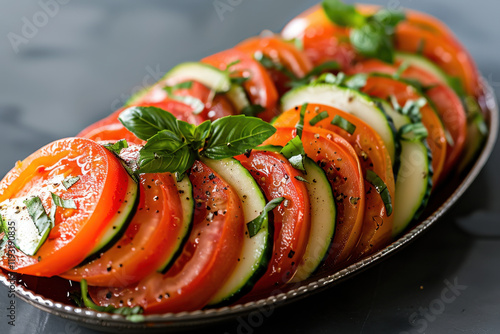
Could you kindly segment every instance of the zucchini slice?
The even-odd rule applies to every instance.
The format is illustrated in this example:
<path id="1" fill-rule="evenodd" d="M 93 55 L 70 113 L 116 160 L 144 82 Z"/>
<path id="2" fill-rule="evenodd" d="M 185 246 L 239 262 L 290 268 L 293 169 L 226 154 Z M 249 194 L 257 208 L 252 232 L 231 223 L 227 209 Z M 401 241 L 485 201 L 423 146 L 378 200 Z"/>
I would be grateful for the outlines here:
<path id="1" fill-rule="evenodd" d="M 121 205 L 117 213 L 110 222 L 107 229 L 96 244 L 88 257 L 82 262 L 84 263 L 88 262 L 101 253 L 111 248 L 122 236 L 126 230 L 136 211 L 139 201 L 139 188 L 137 183 L 129 175 L 126 196 Z"/>
<path id="2" fill-rule="evenodd" d="M 303 176 L 307 181 L 306 186 L 309 194 L 311 209 L 311 228 L 307 247 L 303 259 L 299 265 L 292 282 L 299 282 L 307 279 L 319 268 L 326 258 L 333 241 L 336 223 L 336 206 L 332 189 L 324 171 L 310 158 L 306 158 L 305 163 L 305 167 L 307 174 Z"/>
<path id="3" fill-rule="evenodd" d="M 185 243 L 188 239 L 192 228 L 194 215 L 195 204 L 193 196 L 193 191 L 192 184 L 188 177 L 185 176 L 181 181 L 176 181 L 176 185 L 180 198 L 182 209 L 182 221 L 179 223 L 183 225 L 183 230 L 177 239 L 175 247 L 177 251 L 171 254 L 171 256 L 165 259 L 163 263 L 158 269 L 157 271 L 164 274 L 171 268 L 175 261 L 182 252 Z"/>
<path id="4" fill-rule="evenodd" d="M 390 119 L 385 114 L 372 100 L 369 96 L 352 89 L 338 86 L 334 84 L 322 83 L 297 88 L 290 91 L 283 96 L 281 100 L 282 106 L 282 112 L 305 103 L 316 103 L 331 106 L 352 114 L 371 126 L 380 136 L 388 149 L 392 162 L 395 162 L 399 153 L 399 148 L 395 138 L 395 134 L 394 127 Z"/>
<path id="5" fill-rule="evenodd" d="M 186 62 L 178 65 L 171 69 L 160 81 L 168 82 L 169 85 L 177 84 L 189 80 L 193 80 L 201 83 L 212 90 L 217 93 L 227 93 L 231 88 L 231 81 L 228 73 L 220 70 L 210 65 L 198 62 Z"/>
<path id="6" fill-rule="evenodd" d="M 411 141 L 401 140 L 400 167 L 397 176 L 396 181 L 393 229 L 393 236 L 396 237 L 415 219 L 417 219 L 427 204 L 432 188 L 432 158 L 430 150 L 425 140 L 421 141 Z M 374 99 L 393 120 L 395 126 L 398 130 L 403 126 L 411 123 L 410 119 L 406 116 L 400 114 L 387 102 L 382 100 Z"/>
<path id="7" fill-rule="evenodd" d="M 246 293 L 250 291 L 261 276 L 266 272 L 269 261 L 271 257 L 273 238 L 270 228 L 269 216 L 264 221 L 260 230 L 256 235 L 251 238 L 246 232 L 241 255 L 235 268 L 230 276 L 222 287 L 212 299 L 209 305 L 226 305 L 232 303 Z M 266 204 L 266 200 L 263 193 L 249 172 L 235 159 L 231 158 L 220 160 L 214 160 L 202 158 L 203 163 L 204 163 L 223 178 L 236 192 L 241 200 L 244 212 L 245 222 L 250 222 L 262 213 Z"/>

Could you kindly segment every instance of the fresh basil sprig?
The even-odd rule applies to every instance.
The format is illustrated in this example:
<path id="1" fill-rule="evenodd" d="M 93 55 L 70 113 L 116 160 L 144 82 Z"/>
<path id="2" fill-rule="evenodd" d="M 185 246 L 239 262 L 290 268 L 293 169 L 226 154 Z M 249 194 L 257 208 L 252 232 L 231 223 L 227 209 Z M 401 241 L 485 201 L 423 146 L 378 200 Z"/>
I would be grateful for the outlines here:
<path id="1" fill-rule="evenodd" d="M 125 127 L 139 138 L 147 141 L 146 145 L 140 150 L 138 164 L 140 173 L 152 173 L 167 172 L 183 174 L 192 166 L 199 154 L 211 159 L 222 159 L 242 154 L 249 149 L 253 149 L 275 133 L 276 129 L 271 125 L 258 118 L 241 115 L 223 117 L 213 122 L 207 121 L 197 126 L 176 119 L 170 112 L 154 107 L 131 107 L 121 113 L 119 119 Z"/>
<path id="2" fill-rule="evenodd" d="M 395 53 L 393 39 L 394 31 L 397 24 L 405 19 L 405 13 L 398 11 L 394 11 L 383 9 L 373 15 L 365 16 L 356 10 L 355 6 L 346 4 L 339 0 L 323 0 L 322 5 L 325 13 L 331 21 L 340 26 L 352 28 L 350 32 L 350 42 L 357 51 L 364 56 L 376 58 L 389 63 L 393 63 Z"/>

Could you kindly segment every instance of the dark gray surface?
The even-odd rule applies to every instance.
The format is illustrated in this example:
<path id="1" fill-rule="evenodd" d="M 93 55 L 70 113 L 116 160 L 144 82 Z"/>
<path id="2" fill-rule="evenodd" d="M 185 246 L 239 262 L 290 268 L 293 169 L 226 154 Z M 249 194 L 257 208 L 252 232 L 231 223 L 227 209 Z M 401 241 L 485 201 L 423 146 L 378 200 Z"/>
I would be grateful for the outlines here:
<path id="1" fill-rule="evenodd" d="M 149 82 L 179 62 L 197 59 L 232 46 L 244 38 L 257 34 L 264 28 L 279 31 L 288 20 L 316 2 L 221 0 L 234 6 L 219 17 L 211 1 L 180 0 L 176 1 L 72 1 L 60 7 L 57 13 L 15 52 L 8 38 L 10 31 L 22 36 L 23 16 L 32 22 L 42 9 L 38 2 L 3 0 L 0 12 L 0 174 L 4 175 L 15 163 L 51 140 L 74 135 L 89 124 L 107 115 L 144 81 Z M 497 167 L 500 163 L 500 147 L 496 147 L 490 161 L 475 183 L 450 213 L 420 239 L 391 258 L 333 289 L 276 310 L 262 323 L 262 318 L 240 318 L 202 331 L 213 333 L 333 333 L 500 333 L 500 258 L 498 254 L 500 247 L 500 178 Z M 470 50 L 483 74 L 500 96 L 500 21 L 497 14 L 500 10 L 500 2 L 491 0 L 470 1 L 390 0 L 372 2 L 392 6 L 396 4 L 429 12 L 446 22 Z M 0 290 L 0 333 L 18 334 L 43 333 L 85 334 L 94 332 L 46 313 L 16 299 L 16 327 L 7 325 L 8 291 L 2 286 Z M 449 292 L 442 294 L 448 283 L 455 281 L 462 287 L 454 300 Z"/>

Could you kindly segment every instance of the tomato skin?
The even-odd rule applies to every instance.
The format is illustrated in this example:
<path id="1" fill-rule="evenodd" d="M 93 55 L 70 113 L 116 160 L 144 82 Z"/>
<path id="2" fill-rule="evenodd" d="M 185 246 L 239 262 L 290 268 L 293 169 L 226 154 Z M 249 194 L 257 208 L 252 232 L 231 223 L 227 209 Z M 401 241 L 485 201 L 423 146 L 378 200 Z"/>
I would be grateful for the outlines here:
<path id="1" fill-rule="evenodd" d="M 80 176 L 80 180 L 69 189 L 57 194 L 65 199 L 74 199 L 77 210 L 57 210 L 55 225 L 48 237 L 35 256 L 28 256 L 18 250 L 15 255 L 16 261 L 15 272 L 29 275 L 50 277 L 63 273 L 82 262 L 90 253 L 106 229 L 120 206 L 120 200 L 125 200 L 128 183 L 133 182 L 117 158 L 109 151 L 93 141 L 82 138 L 67 138 L 49 144 L 31 155 L 12 169 L 0 183 L 0 202 L 13 198 L 33 195 L 37 196 L 58 176 Z M 50 194 L 44 194 L 42 200 L 47 213 L 52 205 L 49 199 Z M 5 256 L 0 263 L 3 268 L 10 269 Z"/>
<path id="2" fill-rule="evenodd" d="M 293 168 L 291 164 L 280 153 L 256 150 L 252 150 L 250 154 L 235 157 L 252 175 L 263 191 L 268 201 L 284 196 L 285 200 L 278 207 L 273 210 L 274 238 L 273 255 L 269 263 L 268 270 L 255 285 L 250 294 L 266 292 L 283 285 L 292 279 L 306 249 L 310 227 L 310 207 L 307 189 L 303 182 L 297 180 L 295 176 L 301 176 L 301 172 Z"/>
<path id="3" fill-rule="evenodd" d="M 240 199 L 228 184 L 202 162 L 196 161 L 188 176 L 193 184 L 193 194 L 197 204 L 195 208 L 193 229 L 180 257 L 176 260 L 173 266 L 165 275 L 154 273 L 137 283 L 124 288 L 106 288 L 94 287 L 89 290 L 91 296 L 96 303 L 101 305 L 128 306 L 132 307 L 138 305 L 142 306 L 147 314 L 188 311 L 200 309 L 205 306 L 222 285 L 235 265 L 240 254 L 243 237 L 243 229 L 245 225 Z M 111 297 L 107 298 L 107 293 L 111 293 Z"/>
<path id="4" fill-rule="evenodd" d="M 229 49 L 202 59 L 202 62 L 213 66 L 221 70 L 225 70 L 229 64 L 239 61 L 230 68 L 232 73 L 234 70 L 236 76 L 251 76 L 243 84 L 251 103 L 263 106 L 266 110 L 256 115 L 266 121 L 270 121 L 273 117 L 277 115 L 277 105 L 279 97 L 275 86 L 266 70 L 261 64 L 245 53 L 236 49 Z"/>
<path id="5" fill-rule="evenodd" d="M 328 106 L 316 104 L 308 104 L 304 119 L 304 125 L 306 129 L 323 128 L 338 134 L 348 141 L 355 150 L 360 162 L 364 176 L 367 170 L 372 170 L 384 181 L 390 194 L 391 199 L 395 199 L 395 183 L 391 158 L 380 136 L 368 125 L 356 117 L 341 110 Z M 349 261 L 354 261 L 370 254 L 388 245 L 392 238 L 393 215 L 388 212 L 380 196 L 369 182 L 365 180 L 365 210 L 363 228 L 359 242 L 351 254 Z M 299 120 L 299 106 L 285 112 L 273 123 L 275 127 L 293 127 Z M 340 128 L 330 123 L 336 115 L 340 116 L 355 125 L 356 129 L 352 135 Z M 328 117 L 320 121 L 313 127 L 308 122 L 321 111 L 327 111 Z"/>
<path id="6" fill-rule="evenodd" d="M 333 25 L 324 12 L 320 4 L 310 8 L 290 21 L 284 28 L 281 33 L 284 39 L 289 40 L 297 38 L 302 42 L 305 53 L 314 65 L 317 66 L 328 61 L 334 61 L 338 62 L 341 68 L 346 68 L 352 65 L 357 56 L 354 48 L 350 45 L 349 38 L 349 29 Z"/>
<path id="7" fill-rule="evenodd" d="M 256 52 L 260 52 L 273 60 L 273 61 L 282 65 L 286 68 L 298 78 L 301 78 L 308 74 L 313 68 L 312 64 L 307 56 L 290 42 L 288 42 L 275 35 L 271 36 L 259 37 L 250 38 L 238 44 L 235 48 L 244 52 L 253 58 Z M 280 71 L 267 69 L 267 70 L 275 85 L 278 91 L 280 97 L 290 89 L 288 85 L 291 79 Z"/>
<path id="8" fill-rule="evenodd" d="M 159 268 L 165 258 L 176 252 L 175 245 L 176 238 L 180 236 L 183 227 L 180 198 L 172 174 L 166 173 L 160 174 L 141 174 L 140 179 L 140 202 L 136 213 L 124 235 L 112 248 L 102 254 L 96 259 L 85 265 L 74 268 L 61 276 L 69 280 L 78 281 L 86 279 L 88 284 L 94 286 L 123 287 L 139 281 Z"/>
<path id="9" fill-rule="evenodd" d="M 302 139 L 307 156 L 316 162 L 325 172 L 330 182 L 336 202 L 337 216 L 336 229 L 332 246 L 325 261 L 326 265 L 335 267 L 341 265 L 348 259 L 359 240 L 362 228 L 365 203 L 365 190 L 362 170 L 354 148 L 340 136 L 332 132 L 318 128 L 309 128 L 303 131 Z M 276 133 L 262 144 L 265 145 L 274 145 L 283 146 L 296 136 L 296 128 L 278 128 Z M 357 199 L 352 202 L 351 199 Z"/>

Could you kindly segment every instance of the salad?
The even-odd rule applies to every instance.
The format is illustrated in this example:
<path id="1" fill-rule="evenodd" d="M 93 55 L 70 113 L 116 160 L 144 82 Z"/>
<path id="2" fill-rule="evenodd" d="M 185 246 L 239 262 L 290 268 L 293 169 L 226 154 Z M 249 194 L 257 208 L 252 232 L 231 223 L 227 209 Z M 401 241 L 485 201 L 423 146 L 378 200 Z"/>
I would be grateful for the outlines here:
<path id="1" fill-rule="evenodd" d="M 74 303 L 99 311 L 119 314 L 138 322 L 142 314 L 190 311 L 240 303 L 271 295 L 290 283 L 306 280 L 323 271 L 335 272 L 382 249 L 403 234 L 421 216 L 434 191 L 454 175 L 460 174 L 476 157 L 488 133 L 483 113 L 484 91 L 475 63 L 453 33 L 439 20 L 417 11 L 394 11 L 368 5 L 347 5 L 338 0 L 326 0 L 290 21 L 279 35 L 268 32 L 198 61 L 179 64 L 155 84 L 136 94 L 120 109 L 73 137 L 52 142 L 17 164 L 0 182 L 0 265 L 4 270 L 26 276 L 62 278 L 80 284 L 79 294 L 70 294 Z"/>

